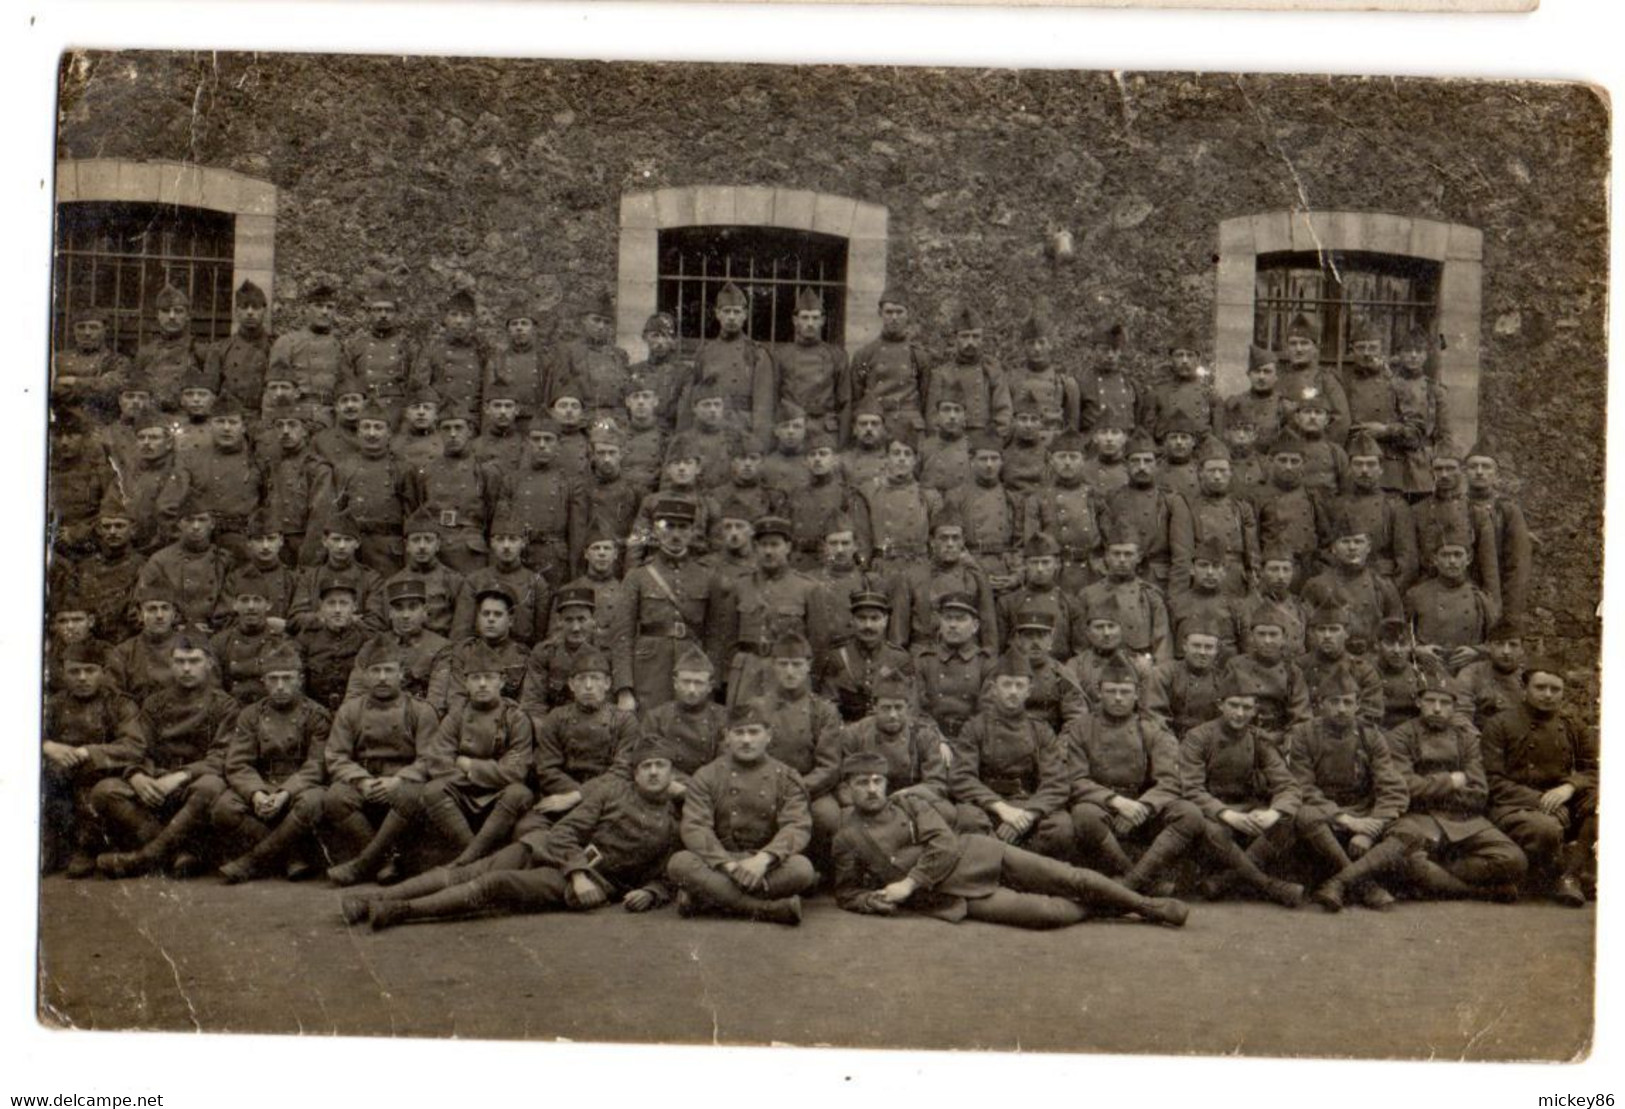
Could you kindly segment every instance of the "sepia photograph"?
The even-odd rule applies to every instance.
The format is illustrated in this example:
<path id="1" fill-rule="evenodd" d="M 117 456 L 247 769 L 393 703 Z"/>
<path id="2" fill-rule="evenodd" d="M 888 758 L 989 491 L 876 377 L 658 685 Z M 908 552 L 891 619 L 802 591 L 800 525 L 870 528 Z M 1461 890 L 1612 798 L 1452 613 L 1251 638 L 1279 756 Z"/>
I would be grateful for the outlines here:
<path id="1" fill-rule="evenodd" d="M 59 62 L 54 157 L 40 695 L 37 1021 L 64 1034 L 146 1031 L 617 1043 L 1575 1063 L 1594 1035 L 1611 113 L 1603 90 L 1572 81 L 1069 69 L 687 63 L 70 48 Z"/>

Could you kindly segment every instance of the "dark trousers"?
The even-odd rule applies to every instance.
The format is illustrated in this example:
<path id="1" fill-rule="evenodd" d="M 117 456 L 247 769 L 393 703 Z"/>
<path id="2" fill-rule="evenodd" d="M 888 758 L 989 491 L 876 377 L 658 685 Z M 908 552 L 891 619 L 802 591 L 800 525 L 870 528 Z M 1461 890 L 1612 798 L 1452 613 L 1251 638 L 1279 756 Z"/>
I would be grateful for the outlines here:
<path id="1" fill-rule="evenodd" d="M 1587 790 L 1575 794 L 1558 814 L 1547 814 L 1537 809 L 1527 809 L 1498 813 L 1495 823 L 1526 854 L 1531 873 L 1548 879 L 1560 873 L 1578 873 L 1590 866 L 1597 840 L 1597 791 Z"/>
<path id="2" fill-rule="evenodd" d="M 707 906 L 748 916 L 764 903 L 790 897 L 807 891 L 816 883 L 818 875 L 809 859 L 801 855 L 793 855 L 784 859 L 766 874 L 766 889 L 759 895 L 744 891 L 724 872 L 711 866 L 694 853 L 685 850 L 677 852 L 668 863 L 667 874 L 673 883 Z M 735 852 L 734 858 L 741 861 L 750 857 L 751 852 Z"/>
<path id="3" fill-rule="evenodd" d="M 1123 874 L 1130 870 L 1137 858 L 1141 858 L 1161 839 L 1164 845 L 1159 854 L 1168 854 L 1168 859 L 1158 859 L 1159 868 L 1181 853 L 1203 833 L 1203 815 L 1192 802 L 1173 799 L 1136 828 L 1120 833 L 1113 826 L 1114 812 L 1092 802 L 1080 802 L 1071 808 L 1069 815 L 1074 828 L 1076 845 L 1084 864 L 1105 874 Z"/>
<path id="4" fill-rule="evenodd" d="M 1390 834 L 1404 842 L 1411 851 L 1421 851 L 1461 881 L 1471 885 L 1491 885 L 1521 881 L 1528 869 L 1528 861 L 1521 848 L 1503 833 L 1491 827 L 1457 840 L 1447 840 L 1437 823 L 1423 814 L 1406 814 L 1390 828 Z"/>
<path id="5" fill-rule="evenodd" d="M 122 778 L 105 778 L 92 787 L 89 801 L 107 837 L 133 848 L 146 850 L 165 860 L 184 851 L 197 851 L 203 844 L 209 813 L 214 803 L 227 788 L 223 779 L 217 775 L 205 774 L 174 790 L 157 807 L 148 807 L 139 797 L 130 783 Z"/>
<path id="6" fill-rule="evenodd" d="M 1070 815 L 1064 812 L 1057 812 L 1041 817 L 1024 839 L 1023 845 L 1029 850 L 1058 859 L 1068 860 L 1073 859 L 1075 834 Z M 979 806 L 965 803 L 957 803 L 955 824 L 960 834 L 982 834 L 992 836 L 997 832 L 991 815 Z M 1020 799 L 1012 799 L 1012 803 L 1019 805 Z"/>

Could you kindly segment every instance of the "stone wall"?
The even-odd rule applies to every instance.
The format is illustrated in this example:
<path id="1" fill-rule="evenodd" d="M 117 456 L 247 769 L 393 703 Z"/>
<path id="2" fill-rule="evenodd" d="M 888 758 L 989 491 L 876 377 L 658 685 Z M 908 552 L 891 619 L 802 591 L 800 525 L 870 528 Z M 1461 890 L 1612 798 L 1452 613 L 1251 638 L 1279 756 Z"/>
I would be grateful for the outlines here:
<path id="1" fill-rule="evenodd" d="M 61 69 L 60 139 L 62 158 L 172 159 L 237 171 L 278 186 L 277 310 L 287 322 L 298 294 L 320 275 L 351 285 L 368 271 L 392 271 L 416 294 L 417 328 L 430 328 L 433 306 L 453 287 L 474 287 L 490 309 L 522 289 L 555 311 L 559 330 L 568 330 L 569 298 L 615 283 L 621 197 L 628 192 L 714 183 L 812 190 L 885 205 L 889 212 L 888 277 L 915 293 L 924 341 L 936 347 L 962 295 L 976 298 L 999 345 L 1011 354 L 1016 322 L 1038 301 L 1048 304 L 1066 342 L 1111 319 L 1127 323 L 1140 368 L 1175 328 L 1213 328 L 1219 224 L 1229 217 L 1294 209 L 1376 211 L 1473 227 L 1483 231 L 1480 420 L 1508 456 L 1507 481 L 1523 497 L 1539 541 L 1534 628 L 1579 666 L 1594 659 L 1600 582 L 1605 380 L 1607 106 L 1595 91 L 1570 85 L 1227 75 L 628 65 L 451 59 L 135 53 L 70 55 Z M 1063 228 L 1075 237 L 1076 262 L 1058 268 L 1044 255 L 1045 238 Z"/>

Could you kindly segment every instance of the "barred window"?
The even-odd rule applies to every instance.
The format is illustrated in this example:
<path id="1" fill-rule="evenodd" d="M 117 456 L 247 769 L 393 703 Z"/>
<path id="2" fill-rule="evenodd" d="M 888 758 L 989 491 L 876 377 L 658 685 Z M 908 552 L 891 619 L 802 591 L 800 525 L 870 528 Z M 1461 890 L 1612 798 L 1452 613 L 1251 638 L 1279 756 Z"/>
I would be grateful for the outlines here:
<path id="1" fill-rule="evenodd" d="M 1257 257 L 1253 342 L 1270 349 L 1283 350 L 1289 323 L 1300 311 L 1318 326 L 1321 334 L 1320 357 L 1323 365 L 1337 369 L 1347 360 L 1350 335 L 1357 323 L 1373 322 L 1387 338 L 1387 349 L 1391 352 L 1414 327 L 1437 331 L 1441 263 L 1420 258 L 1353 251 L 1263 253 Z"/>
<path id="2" fill-rule="evenodd" d="M 824 340 L 837 345 L 844 345 L 848 240 L 842 236 L 783 228 L 750 226 L 690 226 L 659 231 L 657 308 L 675 317 L 681 349 L 690 351 L 719 332 L 714 310 L 716 295 L 732 280 L 748 297 L 747 335 L 761 343 L 791 342 L 797 290 L 810 287 L 821 295 L 826 316 Z"/>
<path id="3" fill-rule="evenodd" d="M 89 201 L 57 205 L 52 333 L 55 348 L 70 347 L 72 314 L 93 307 L 108 312 L 108 345 L 129 356 L 156 331 L 149 305 L 166 282 L 187 292 L 191 300 L 191 323 L 195 337 L 205 341 L 226 336 L 231 328 L 234 237 L 234 217 L 231 213 L 169 204 Z"/>

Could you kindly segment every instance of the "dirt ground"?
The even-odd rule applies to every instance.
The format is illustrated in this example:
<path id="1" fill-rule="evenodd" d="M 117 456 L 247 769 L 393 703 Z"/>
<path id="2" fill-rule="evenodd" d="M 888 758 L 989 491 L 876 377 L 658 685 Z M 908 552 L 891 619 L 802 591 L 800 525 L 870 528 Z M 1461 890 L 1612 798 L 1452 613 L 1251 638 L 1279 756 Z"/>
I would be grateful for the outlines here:
<path id="1" fill-rule="evenodd" d="M 752 1044 L 773 1042 L 860 1047 L 1440 1058 L 1477 1060 L 1572 1059 L 1588 1049 L 1592 1025 L 1593 913 L 1546 905 L 1404 904 L 1383 915 L 1355 909 L 1333 917 L 1310 906 L 1294 912 L 1259 904 L 1196 904 L 1183 931 L 1112 921 L 1047 934 L 922 919 L 877 920 L 843 913 L 827 897 L 811 901 L 801 928 L 679 916 L 669 907 L 641 918 L 618 910 L 408 926 L 379 934 L 342 924 L 331 888 L 268 882 L 241 887 L 153 878 L 118 883 L 50 878 L 41 885 L 41 1020 L 76 1028 Z"/>

